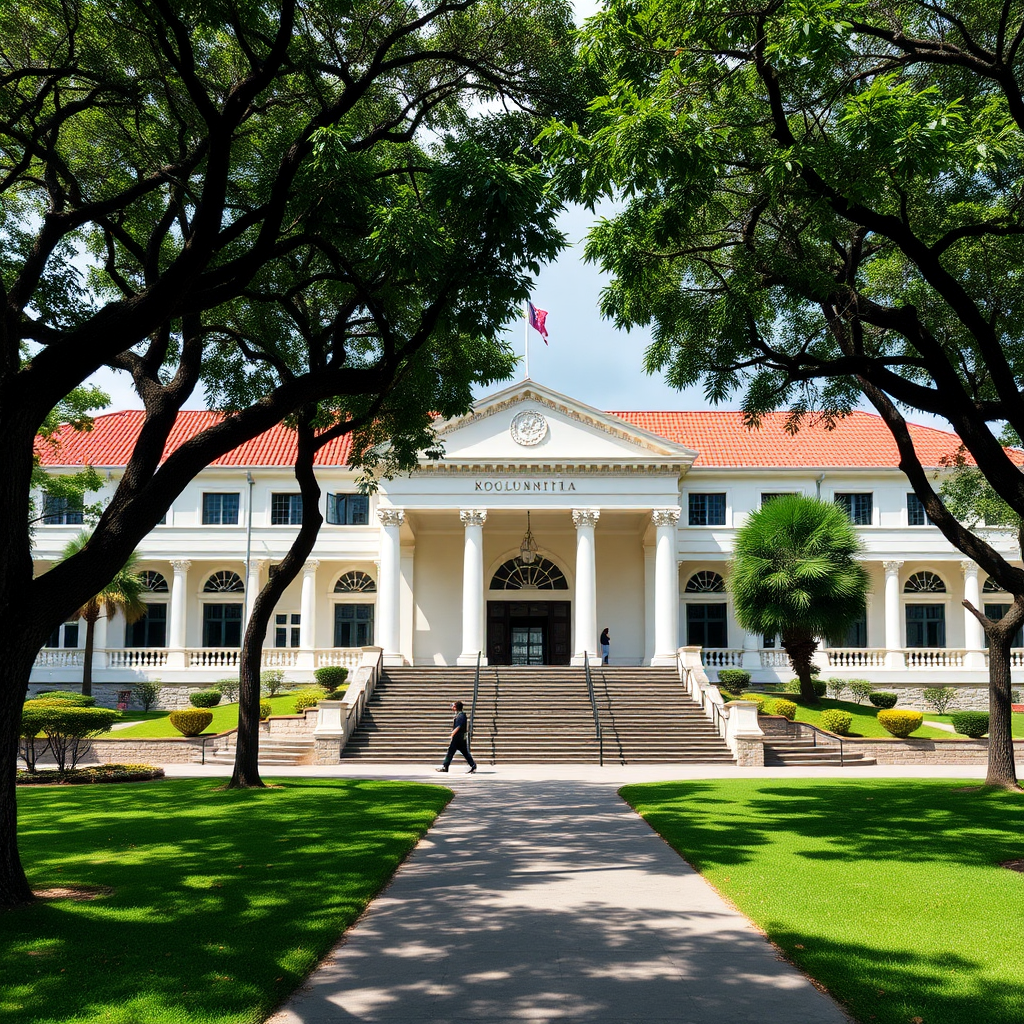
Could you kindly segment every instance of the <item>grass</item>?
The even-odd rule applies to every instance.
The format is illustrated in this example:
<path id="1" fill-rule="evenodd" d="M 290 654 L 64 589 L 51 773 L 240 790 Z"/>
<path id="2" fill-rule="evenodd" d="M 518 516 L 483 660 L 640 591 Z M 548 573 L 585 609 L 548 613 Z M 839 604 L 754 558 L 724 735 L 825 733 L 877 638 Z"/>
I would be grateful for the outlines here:
<path id="1" fill-rule="evenodd" d="M 5 914 L 0 932 L 0 1018 L 7 1024 L 236 1024 L 261 1021 L 296 986 L 385 883 L 452 794 L 446 788 L 418 784 L 326 779 L 289 779 L 276 789 L 223 791 L 216 780 L 185 779 L 125 786 L 19 791 L 21 850 L 34 889 L 73 885 L 112 887 L 113 892 L 90 901 L 48 900 Z"/>
<path id="2" fill-rule="evenodd" d="M 1014 738 L 1020 738 L 1024 739 L 1024 714 L 1016 713 L 1011 714 L 1011 733 Z M 943 715 L 927 712 L 925 714 L 925 721 L 943 722 L 952 725 L 952 716 L 948 714 Z"/>
<path id="3" fill-rule="evenodd" d="M 848 701 L 821 698 L 819 704 L 809 705 L 803 702 L 799 694 L 780 694 L 774 693 L 765 695 L 770 699 L 784 698 L 797 704 L 796 721 L 821 727 L 820 716 L 823 710 L 834 708 L 849 712 L 853 717 L 849 735 L 853 737 L 884 738 L 893 738 L 877 721 L 877 713 L 879 709 L 869 704 L 859 704 Z M 955 738 L 953 733 L 924 725 L 912 734 L 911 738 L 950 739 Z"/>
<path id="4" fill-rule="evenodd" d="M 181 733 L 169 721 L 169 712 L 150 712 L 148 718 L 134 725 L 104 735 L 108 738 L 157 738 L 180 737 Z M 209 709 L 214 717 L 209 727 L 204 731 L 203 735 L 211 735 L 237 727 L 238 711 L 238 703 L 234 702 L 229 704 L 221 704 Z M 295 696 L 294 692 L 268 698 L 273 706 L 272 714 L 277 715 L 295 714 L 294 705 Z"/>
<path id="5" fill-rule="evenodd" d="M 1024 875 L 999 866 L 999 862 L 1024 857 L 1024 794 L 964 787 L 962 780 L 742 780 L 646 784 L 625 787 L 620 793 L 686 859 L 769 935 L 795 964 L 825 986 L 863 1024 L 963 1024 L 967 1020 L 995 1024 L 1018 1024 L 1024 1017 L 1021 965 L 1024 960 Z"/>

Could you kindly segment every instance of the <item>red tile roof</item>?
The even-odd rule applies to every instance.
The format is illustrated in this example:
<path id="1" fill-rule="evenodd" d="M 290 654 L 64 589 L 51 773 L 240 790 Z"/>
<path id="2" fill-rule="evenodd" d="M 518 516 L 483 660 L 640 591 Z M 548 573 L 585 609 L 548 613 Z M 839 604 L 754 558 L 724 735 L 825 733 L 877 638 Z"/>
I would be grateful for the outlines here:
<path id="1" fill-rule="evenodd" d="M 79 433 L 65 426 L 58 435 L 56 448 L 46 443 L 37 443 L 37 452 L 44 466 L 75 466 L 114 467 L 126 465 L 144 421 L 144 412 L 139 409 L 95 416 L 93 430 Z M 296 449 L 295 433 L 283 426 L 278 425 L 213 462 L 212 466 L 290 466 L 294 464 Z M 180 413 L 171 431 L 163 455 L 164 459 L 185 441 L 218 422 L 222 417 L 221 413 L 204 410 L 187 410 Z M 327 443 L 316 455 L 315 465 L 345 465 L 350 447 L 350 438 L 346 436 Z"/>
<path id="2" fill-rule="evenodd" d="M 757 430 L 746 429 L 739 411 L 639 412 L 611 413 L 633 425 L 700 452 L 694 465 L 701 467 L 859 467 L 898 468 L 899 458 L 895 442 L 881 417 L 857 410 L 838 422 L 833 430 L 827 430 L 822 423 L 807 419 L 795 435 L 785 431 L 787 413 L 766 414 Z M 955 433 L 917 425 L 909 425 L 911 435 L 924 467 L 937 467 L 961 445 Z"/>
<path id="3" fill-rule="evenodd" d="M 820 423 L 806 422 L 795 436 L 784 431 L 786 413 L 767 414 L 758 430 L 747 430 L 739 412 L 721 411 L 652 412 L 612 412 L 626 422 L 700 452 L 695 465 L 703 467 L 899 467 L 896 446 L 880 417 L 858 410 L 839 422 L 833 430 L 826 430 Z M 126 465 L 145 415 L 138 409 L 96 416 L 93 431 L 82 433 L 66 428 L 58 435 L 57 449 L 41 443 L 37 449 L 43 465 L 113 467 Z M 277 426 L 215 461 L 213 466 L 291 466 L 295 458 L 295 434 L 283 426 Z M 960 445 L 956 434 L 911 424 L 910 431 L 925 466 L 936 467 Z M 202 410 L 181 411 L 165 447 L 164 458 L 189 438 L 220 420 L 220 413 Z M 348 436 L 330 443 L 317 454 L 316 465 L 345 465 L 350 445 Z M 1024 453 L 1017 460 L 1024 464 Z"/>

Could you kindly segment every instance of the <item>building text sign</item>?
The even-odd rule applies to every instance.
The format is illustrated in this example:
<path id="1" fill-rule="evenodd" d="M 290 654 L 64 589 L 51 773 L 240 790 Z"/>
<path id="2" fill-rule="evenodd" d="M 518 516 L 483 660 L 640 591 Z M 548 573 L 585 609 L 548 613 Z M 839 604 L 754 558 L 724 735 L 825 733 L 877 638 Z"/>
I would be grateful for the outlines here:
<path id="1" fill-rule="evenodd" d="M 568 493 L 577 491 L 575 482 L 570 480 L 554 479 L 537 480 L 533 479 L 485 479 L 474 481 L 474 491 L 484 493 L 526 493 Z"/>

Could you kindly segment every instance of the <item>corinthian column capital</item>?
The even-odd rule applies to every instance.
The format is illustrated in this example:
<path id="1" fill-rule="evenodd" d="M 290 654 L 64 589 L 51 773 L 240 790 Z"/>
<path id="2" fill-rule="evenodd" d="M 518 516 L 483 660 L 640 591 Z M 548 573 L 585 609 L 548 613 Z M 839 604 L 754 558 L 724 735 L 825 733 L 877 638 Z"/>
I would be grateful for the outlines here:
<path id="1" fill-rule="evenodd" d="M 600 517 L 600 509 L 573 509 L 571 514 L 574 526 L 578 529 L 581 527 L 596 527 L 598 521 Z"/>
<path id="2" fill-rule="evenodd" d="M 487 518 L 487 509 L 461 509 L 459 513 L 461 522 L 465 526 L 483 526 Z"/>
<path id="3" fill-rule="evenodd" d="M 388 507 L 377 509 L 377 516 L 381 524 L 386 527 L 399 527 L 404 523 L 405 511 L 402 509 Z"/>

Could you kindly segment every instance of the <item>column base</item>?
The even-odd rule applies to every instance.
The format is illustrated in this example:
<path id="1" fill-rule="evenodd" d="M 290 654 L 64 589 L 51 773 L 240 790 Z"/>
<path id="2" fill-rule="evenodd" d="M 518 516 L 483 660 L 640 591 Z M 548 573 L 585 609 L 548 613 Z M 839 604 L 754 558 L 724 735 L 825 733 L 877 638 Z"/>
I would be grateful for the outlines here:
<path id="1" fill-rule="evenodd" d="M 984 671 L 987 670 L 986 659 L 986 654 L 985 650 L 975 649 L 966 651 L 964 662 L 964 668 L 968 670 Z"/>
<path id="2" fill-rule="evenodd" d="M 401 653 L 393 652 L 394 653 L 384 652 L 382 656 L 382 662 L 384 666 L 388 666 L 401 667 L 406 665 L 407 663 L 404 657 Z"/>
<path id="3" fill-rule="evenodd" d="M 670 654 L 655 654 L 651 659 L 650 663 L 651 667 L 675 667 L 677 663 L 677 656 L 674 652 Z"/>
<path id="4" fill-rule="evenodd" d="M 477 665 L 478 651 L 462 652 L 457 658 L 456 665 L 462 667 L 474 667 Z M 480 656 L 480 666 L 485 666 L 489 663 L 486 656 Z"/>
<path id="5" fill-rule="evenodd" d="M 744 649 L 741 662 L 741 668 L 746 669 L 758 669 L 762 668 L 760 650 L 754 650 Z"/>
<path id="6" fill-rule="evenodd" d="M 885 668 L 890 669 L 899 669 L 901 670 L 906 668 L 906 663 L 905 652 L 901 650 L 889 650 L 885 656 Z"/>
<path id="7" fill-rule="evenodd" d="M 187 660 L 187 650 L 183 648 L 171 648 L 167 650 L 166 661 L 166 668 L 171 669 L 184 669 L 188 667 Z"/>
<path id="8" fill-rule="evenodd" d="M 570 666 L 581 667 L 585 666 L 585 657 L 589 659 L 590 668 L 601 667 L 602 655 L 597 652 L 579 652 L 571 657 L 570 662 Z"/>
<path id="9" fill-rule="evenodd" d="M 312 672 L 316 666 L 315 664 L 316 658 L 314 649 L 300 649 L 297 654 L 295 668 Z"/>

